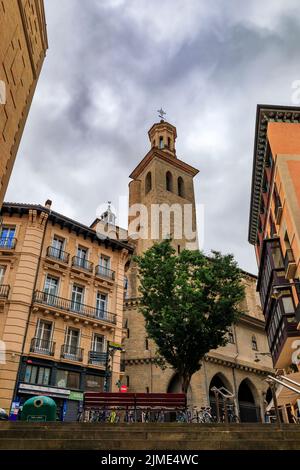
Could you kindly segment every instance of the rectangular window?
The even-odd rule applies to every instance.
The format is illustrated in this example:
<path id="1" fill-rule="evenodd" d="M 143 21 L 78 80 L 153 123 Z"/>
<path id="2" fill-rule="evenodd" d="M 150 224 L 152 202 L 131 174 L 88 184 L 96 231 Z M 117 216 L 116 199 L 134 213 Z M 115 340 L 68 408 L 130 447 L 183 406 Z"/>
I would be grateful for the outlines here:
<path id="1" fill-rule="evenodd" d="M 39 319 L 37 326 L 36 333 L 36 337 L 34 347 L 34 352 L 49 353 L 51 348 L 52 330 L 52 322 L 50 322 L 43 320 Z"/>
<path id="2" fill-rule="evenodd" d="M 0 284 L 1 286 L 4 282 L 5 273 L 6 269 L 6 266 L 0 266 Z"/>
<path id="3" fill-rule="evenodd" d="M 94 334 L 92 342 L 92 351 L 95 352 L 104 352 L 104 345 L 105 339 L 103 335 L 95 334 Z"/>
<path id="4" fill-rule="evenodd" d="M 295 310 L 294 305 L 294 304 L 293 300 L 291 296 L 287 297 L 282 297 L 282 302 L 285 315 L 286 314 L 293 314 Z"/>
<path id="5" fill-rule="evenodd" d="M 82 309 L 82 305 L 84 301 L 84 288 L 85 287 L 74 284 L 72 290 L 72 298 L 71 309 L 74 311 L 80 312 Z"/>
<path id="6" fill-rule="evenodd" d="M 106 269 L 110 269 L 110 257 L 104 255 L 100 255 L 99 264 L 102 267 Z"/>
<path id="7" fill-rule="evenodd" d="M 0 234 L 0 247 L 13 248 L 14 244 L 15 231 L 16 231 L 15 227 L 2 227 Z"/>
<path id="8" fill-rule="evenodd" d="M 106 316 L 107 306 L 107 295 L 102 293 L 98 291 L 97 293 L 96 302 L 96 313 L 97 317 L 102 318 L 103 318 Z"/>
<path id="9" fill-rule="evenodd" d="M 57 386 L 61 388 L 80 389 L 80 374 L 79 372 L 75 372 L 64 370 L 59 370 L 57 371 L 56 382 L 56 386 Z"/>
<path id="10" fill-rule="evenodd" d="M 48 294 L 50 295 L 48 296 L 56 296 L 58 293 L 58 289 L 59 279 L 55 277 L 48 275 L 47 276 L 45 280 L 44 291 L 44 292 Z"/>
<path id="11" fill-rule="evenodd" d="M 26 383 L 42 385 L 49 385 L 50 379 L 50 375 L 51 369 L 46 367 L 42 367 L 36 366 L 28 365 L 26 366 L 24 382 Z"/>
<path id="12" fill-rule="evenodd" d="M 54 236 L 52 242 L 52 247 L 58 251 L 59 252 L 63 251 L 64 249 L 64 242 L 65 240 L 56 236 Z"/>
<path id="13" fill-rule="evenodd" d="M 77 249 L 77 262 L 78 266 L 85 268 L 87 263 L 86 262 L 88 259 L 88 249 L 84 247 L 80 246 L 78 246 Z"/>
<path id="14" fill-rule="evenodd" d="M 77 353 L 77 349 L 79 346 L 80 334 L 80 330 L 72 328 L 68 328 L 66 335 L 66 339 L 65 344 L 66 350 L 65 352 L 71 355 L 76 355 Z"/>
<path id="15" fill-rule="evenodd" d="M 85 387 L 85 391 L 95 391 L 102 392 L 103 390 L 104 381 L 104 377 L 95 375 L 87 374 L 86 376 Z"/>

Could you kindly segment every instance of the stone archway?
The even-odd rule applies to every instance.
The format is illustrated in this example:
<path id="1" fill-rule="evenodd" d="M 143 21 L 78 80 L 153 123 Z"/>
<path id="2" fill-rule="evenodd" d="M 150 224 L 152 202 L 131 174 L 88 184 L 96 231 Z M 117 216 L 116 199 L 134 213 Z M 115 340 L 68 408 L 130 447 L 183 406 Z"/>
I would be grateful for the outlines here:
<path id="1" fill-rule="evenodd" d="M 212 378 L 209 385 L 209 400 L 210 406 L 212 410 L 212 414 L 217 417 L 217 407 L 215 395 L 211 388 L 215 387 L 219 389 L 222 388 L 222 387 L 226 389 L 230 392 L 232 392 L 232 387 L 230 383 L 226 377 L 221 373 L 216 373 Z M 223 401 L 220 395 L 219 408 L 219 412 L 221 415 L 222 411 L 222 406 Z"/>
<path id="2" fill-rule="evenodd" d="M 259 405 L 256 401 L 257 397 L 257 392 L 252 382 L 248 379 L 244 379 L 240 384 L 238 391 L 238 398 L 239 410 L 240 418 L 241 422 L 260 422 L 260 409 Z"/>

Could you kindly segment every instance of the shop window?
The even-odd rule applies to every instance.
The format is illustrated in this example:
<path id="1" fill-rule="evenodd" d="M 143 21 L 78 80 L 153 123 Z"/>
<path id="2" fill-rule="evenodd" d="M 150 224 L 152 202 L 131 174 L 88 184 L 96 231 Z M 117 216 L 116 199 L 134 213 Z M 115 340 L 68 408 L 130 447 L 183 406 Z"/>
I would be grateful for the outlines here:
<path id="1" fill-rule="evenodd" d="M 79 389 L 80 387 L 80 373 L 78 372 L 69 371 L 65 370 L 58 370 L 57 372 L 56 385 L 61 388 Z"/>
<path id="2" fill-rule="evenodd" d="M 50 375 L 51 369 L 46 367 L 41 367 L 37 366 L 27 365 L 26 367 L 24 381 L 25 383 L 41 385 L 48 385 L 50 381 Z"/>
<path id="3" fill-rule="evenodd" d="M 88 374 L 86 375 L 85 384 L 85 391 L 103 391 L 104 381 L 104 377 L 95 375 Z"/>

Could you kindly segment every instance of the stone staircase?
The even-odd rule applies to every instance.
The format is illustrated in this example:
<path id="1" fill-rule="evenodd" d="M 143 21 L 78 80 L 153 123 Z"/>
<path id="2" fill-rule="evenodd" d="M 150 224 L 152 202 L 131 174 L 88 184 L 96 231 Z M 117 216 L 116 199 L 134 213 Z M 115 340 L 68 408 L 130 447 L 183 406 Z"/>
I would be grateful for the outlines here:
<path id="1" fill-rule="evenodd" d="M 300 450 L 300 425 L 289 424 L 279 427 L 274 424 L 235 424 L 229 425 L 215 424 L 156 423 L 116 424 L 88 423 L 50 423 L 0 422 L 0 450 L 154 450 Z"/>

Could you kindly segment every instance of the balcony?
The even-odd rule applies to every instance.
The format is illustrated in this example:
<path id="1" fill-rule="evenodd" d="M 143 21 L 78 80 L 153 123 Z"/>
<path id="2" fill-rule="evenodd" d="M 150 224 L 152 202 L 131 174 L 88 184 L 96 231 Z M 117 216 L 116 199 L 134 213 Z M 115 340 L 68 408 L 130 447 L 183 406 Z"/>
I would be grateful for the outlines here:
<path id="1" fill-rule="evenodd" d="M 113 271 L 101 265 L 97 265 L 95 271 L 95 275 L 107 279 L 114 281 L 115 279 L 115 271 Z"/>
<path id="2" fill-rule="evenodd" d="M 287 249 L 286 252 L 284 259 L 285 274 L 285 278 L 288 279 L 293 279 L 296 273 L 297 266 L 296 263 L 293 253 L 292 249 Z"/>
<path id="3" fill-rule="evenodd" d="M 88 363 L 92 365 L 101 366 L 106 366 L 107 357 L 107 353 L 105 352 L 103 352 L 89 351 L 88 356 Z"/>
<path id="4" fill-rule="evenodd" d="M 94 264 L 86 259 L 79 257 L 75 256 L 73 257 L 72 258 L 72 267 L 77 268 L 78 268 L 87 272 L 92 273 Z"/>
<path id="5" fill-rule="evenodd" d="M 53 308 L 67 312 L 75 313 L 83 317 L 102 321 L 113 324 L 116 324 L 116 315 L 108 312 L 104 310 L 89 306 L 82 303 L 77 302 L 44 292 L 40 291 L 35 291 L 34 296 L 34 302 L 40 304 L 46 305 Z"/>
<path id="6" fill-rule="evenodd" d="M 55 344 L 53 341 L 45 340 L 40 338 L 34 337 L 36 338 L 32 338 L 30 346 L 30 352 L 33 353 L 45 355 L 50 356 L 54 356 L 55 348 Z"/>
<path id="7" fill-rule="evenodd" d="M 71 345 L 70 345 L 65 344 L 61 346 L 61 358 L 78 362 L 82 362 L 83 358 L 83 348 L 81 348 Z"/>
<path id="8" fill-rule="evenodd" d="M 3 238 L 5 237 L 0 237 L 0 250 L 3 251 L 9 251 L 14 250 L 17 242 L 17 240 L 15 237 L 11 238 L 12 237 Z"/>
<path id="9" fill-rule="evenodd" d="M 46 255 L 47 257 L 57 261 L 59 261 L 63 263 L 68 264 L 69 260 L 69 253 L 66 252 L 51 246 L 48 246 L 47 249 Z"/>
<path id="10" fill-rule="evenodd" d="M 275 195 L 275 220 L 277 225 L 279 225 L 280 224 L 283 210 L 282 206 L 281 201 L 278 195 Z"/>
<path id="11" fill-rule="evenodd" d="M 7 285 L 2 284 L 1 286 L 0 284 L 0 299 L 4 299 L 8 298 L 9 293 L 10 289 L 10 287 L 11 286 Z"/>

